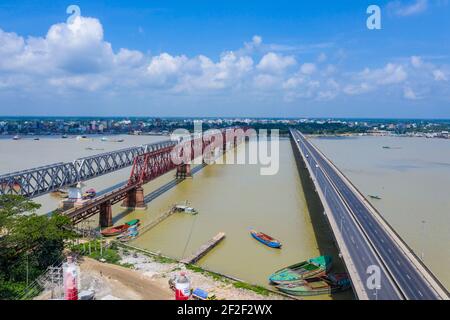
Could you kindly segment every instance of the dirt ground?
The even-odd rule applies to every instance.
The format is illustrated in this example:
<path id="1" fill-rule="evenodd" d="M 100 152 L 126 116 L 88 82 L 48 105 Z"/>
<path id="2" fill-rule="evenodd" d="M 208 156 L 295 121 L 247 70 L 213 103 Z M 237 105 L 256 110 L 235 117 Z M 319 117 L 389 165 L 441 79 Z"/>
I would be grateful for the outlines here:
<path id="1" fill-rule="evenodd" d="M 213 277 L 208 274 L 187 269 L 185 265 L 181 263 L 171 262 L 160 262 L 153 257 L 136 252 L 129 251 L 121 252 L 121 264 L 126 264 L 133 267 L 128 268 L 101 262 L 85 257 L 80 261 L 81 287 L 82 290 L 94 290 L 96 299 L 103 300 L 121 299 L 132 300 L 171 300 L 175 298 L 175 294 L 169 287 L 168 280 L 183 270 L 191 280 L 191 289 L 200 288 L 207 291 L 210 295 L 214 295 L 216 299 L 237 300 L 250 300 L 285 299 L 285 297 L 274 294 L 260 294 L 250 290 L 235 287 L 232 282 L 224 278 Z"/>
<path id="2" fill-rule="evenodd" d="M 125 264 L 127 267 L 98 261 L 87 257 L 80 257 L 77 262 L 80 268 L 80 277 L 79 292 L 86 290 L 95 291 L 95 300 L 171 300 L 175 299 L 175 293 L 169 288 L 169 280 L 184 270 L 190 280 L 192 289 L 200 288 L 206 291 L 216 299 L 225 300 L 271 300 L 286 299 L 286 297 L 268 292 L 264 294 L 247 289 L 236 287 L 233 281 L 223 277 L 205 272 L 201 272 L 188 269 L 184 264 L 159 258 L 132 250 L 119 249 L 121 259 L 120 264 Z M 63 299 L 62 287 L 58 286 L 52 290 L 46 290 L 35 299 L 41 300 L 54 299 Z"/>
<path id="3" fill-rule="evenodd" d="M 162 300 L 173 299 L 174 295 L 168 286 L 164 287 L 150 278 L 141 273 L 131 269 L 111 264 L 104 263 L 85 257 L 80 265 L 82 287 L 90 287 L 96 291 L 96 299 L 112 299 L 143 300 Z"/>

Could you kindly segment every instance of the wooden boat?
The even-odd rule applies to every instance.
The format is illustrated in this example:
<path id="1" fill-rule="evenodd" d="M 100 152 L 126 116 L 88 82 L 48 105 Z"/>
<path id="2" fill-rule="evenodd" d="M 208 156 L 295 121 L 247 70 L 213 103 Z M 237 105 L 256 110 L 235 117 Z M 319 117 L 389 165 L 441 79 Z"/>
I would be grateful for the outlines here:
<path id="1" fill-rule="evenodd" d="M 332 258 L 329 256 L 319 256 L 287 267 L 279 270 L 272 274 L 269 278 L 269 282 L 276 284 L 285 284 L 305 279 L 307 278 L 323 276 L 329 271 L 332 265 Z"/>
<path id="2" fill-rule="evenodd" d="M 126 224 L 122 224 L 124 225 L 115 226 L 101 231 L 101 234 L 106 237 L 115 236 L 127 231 L 130 226 Z"/>
<path id="3" fill-rule="evenodd" d="M 250 230 L 250 232 L 253 237 L 254 238 L 260 242 L 272 248 L 281 248 L 282 244 L 279 241 L 264 233 L 255 231 L 256 230 Z"/>
<path id="4" fill-rule="evenodd" d="M 132 226 L 138 225 L 140 221 L 140 219 L 134 219 L 132 220 L 131 220 L 125 223 L 126 224 L 131 227 Z"/>
<path id="5" fill-rule="evenodd" d="M 350 279 L 346 273 L 338 273 L 334 274 L 330 274 L 325 276 L 301 280 L 296 282 L 292 282 L 287 284 L 277 285 L 276 288 L 281 291 L 288 294 L 298 296 L 306 296 L 327 294 L 331 294 L 337 292 L 346 290 L 350 288 Z"/>
<path id="6" fill-rule="evenodd" d="M 129 227 L 126 231 L 116 237 L 116 239 L 117 239 L 122 242 L 126 242 L 135 239 L 139 234 L 138 227 L 139 223 L 139 219 L 135 219 L 130 222 L 135 223 Z"/>
<path id="7" fill-rule="evenodd" d="M 140 233 L 136 230 L 132 230 L 134 231 L 128 231 L 124 234 L 118 236 L 117 239 L 122 242 L 127 242 L 132 240 L 136 238 L 139 234 Z"/>

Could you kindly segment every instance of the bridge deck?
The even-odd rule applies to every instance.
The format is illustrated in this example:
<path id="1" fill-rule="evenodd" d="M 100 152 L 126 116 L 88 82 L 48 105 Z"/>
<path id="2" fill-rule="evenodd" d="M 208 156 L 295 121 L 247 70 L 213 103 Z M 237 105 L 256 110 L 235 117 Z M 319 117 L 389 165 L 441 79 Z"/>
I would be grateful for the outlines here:
<path id="1" fill-rule="evenodd" d="M 291 130 L 291 134 L 303 159 L 307 166 L 325 209 L 329 221 L 346 266 L 350 274 L 356 295 L 361 299 L 448 299 L 448 293 L 433 275 L 417 258 L 414 254 L 387 223 L 350 182 L 329 160 L 298 131 Z M 374 288 L 367 272 L 374 266 L 380 270 L 381 282 L 379 288 Z"/>

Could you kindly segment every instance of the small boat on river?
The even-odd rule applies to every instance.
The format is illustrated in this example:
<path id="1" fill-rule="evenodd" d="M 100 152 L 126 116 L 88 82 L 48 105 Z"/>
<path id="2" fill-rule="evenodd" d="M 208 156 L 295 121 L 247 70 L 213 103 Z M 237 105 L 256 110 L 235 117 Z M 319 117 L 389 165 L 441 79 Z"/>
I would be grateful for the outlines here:
<path id="1" fill-rule="evenodd" d="M 313 277 L 317 277 L 324 276 L 330 269 L 332 265 L 332 258 L 329 256 L 320 256 L 295 264 L 279 270 L 274 273 L 269 277 L 269 282 L 280 285 L 281 284 L 285 284 L 309 278 Z"/>
<path id="2" fill-rule="evenodd" d="M 127 242 L 134 239 L 139 235 L 139 231 L 137 230 L 139 223 L 138 224 L 139 220 L 138 219 L 134 219 L 137 220 L 136 224 L 132 225 L 123 233 L 116 237 L 118 238 L 115 238 L 122 242 Z"/>
<path id="3" fill-rule="evenodd" d="M 198 212 L 195 208 L 187 206 L 188 205 L 178 205 L 178 204 L 173 206 L 172 210 L 176 212 L 181 212 L 190 214 L 194 215 L 199 213 Z"/>
<path id="4" fill-rule="evenodd" d="M 376 195 L 370 195 L 368 196 L 372 199 L 381 200 L 381 197 L 380 197 Z"/>
<path id="5" fill-rule="evenodd" d="M 282 244 L 277 240 L 270 236 L 262 232 L 259 232 L 254 230 L 250 230 L 250 232 L 253 238 L 254 238 L 260 242 L 272 248 L 281 248 Z"/>
<path id="6" fill-rule="evenodd" d="M 349 277 L 346 273 L 338 273 L 334 274 L 330 274 L 325 276 L 311 278 L 285 284 L 277 285 L 276 288 L 281 291 L 288 294 L 298 296 L 310 296 L 315 295 L 330 294 L 342 291 L 349 289 L 351 285 Z"/>
<path id="7" fill-rule="evenodd" d="M 133 226 L 139 225 L 140 219 L 134 219 L 132 220 L 131 220 L 125 223 L 126 224 L 130 226 L 130 227 Z"/>
<path id="8" fill-rule="evenodd" d="M 126 231 L 127 231 L 130 226 L 127 224 L 123 224 L 121 225 L 112 227 L 101 231 L 101 234 L 106 237 L 116 236 Z"/>

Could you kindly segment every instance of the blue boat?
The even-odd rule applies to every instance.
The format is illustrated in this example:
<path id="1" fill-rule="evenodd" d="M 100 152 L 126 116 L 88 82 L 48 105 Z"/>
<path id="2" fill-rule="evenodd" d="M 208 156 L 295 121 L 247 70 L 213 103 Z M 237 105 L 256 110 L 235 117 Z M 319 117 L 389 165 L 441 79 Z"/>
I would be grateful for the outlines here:
<path id="1" fill-rule="evenodd" d="M 260 242 L 272 248 L 281 248 L 281 243 L 277 240 L 261 232 L 258 232 L 254 230 L 250 230 L 250 232 L 253 237 L 254 238 Z"/>

